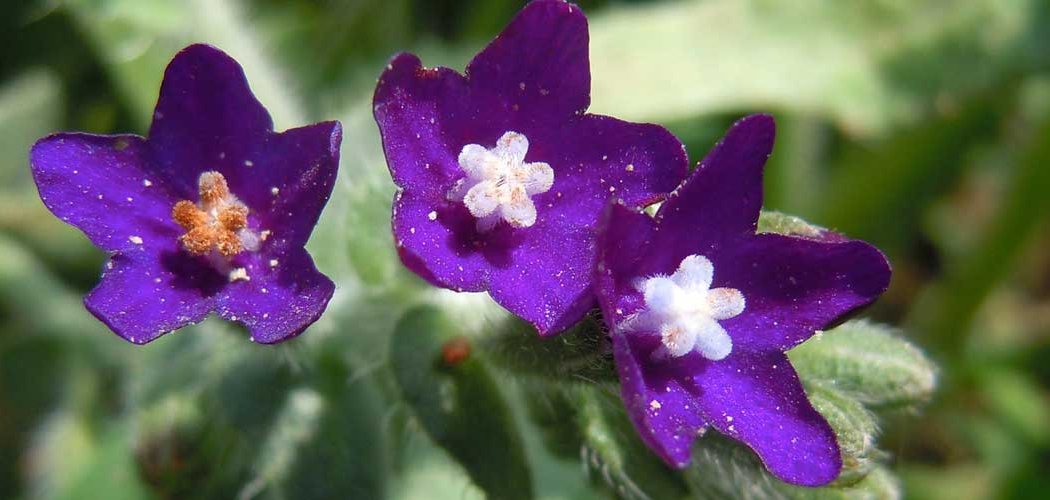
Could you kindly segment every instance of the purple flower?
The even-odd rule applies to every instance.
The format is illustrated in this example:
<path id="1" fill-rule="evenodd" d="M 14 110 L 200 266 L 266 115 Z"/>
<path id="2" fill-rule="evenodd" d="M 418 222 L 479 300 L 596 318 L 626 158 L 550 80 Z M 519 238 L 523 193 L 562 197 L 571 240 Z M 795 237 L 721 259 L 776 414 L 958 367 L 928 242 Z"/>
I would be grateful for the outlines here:
<path id="1" fill-rule="evenodd" d="M 611 197 L 631 206 L 642 206 L 662 199 L 687 174 L 687 161 L 681 143 L 662 127 L 631 123 L 587 113 L 590 85 L 587 20 L 576 5 L 557 0 L 537 0 L 527 5 L 501 34 L 469 63 L 465 76 L 447 68 L 424 68 L 415 55 L 396 55 L 381 78 L 375 92 L 375 116 L 381 130 L 388 165 L 399 190 L 394 204 L 393 230 L 401 260 L 410 269 L 434 285 L 460 291 L 488 291 L 496 302 L 533 324 L 543 336 L 557 333 L 581 319 L 596 303 L 592 285 L 597 223 Z"/>
<path id="2" fill-rule="evenodd" d="M 774 142 L 774 122 L 770 116 L 758 115 L 740 120 L 653 217 L 616 204 L 607 214 L 599 247 L 596 287 L 604 317 L 611 331 L 625 405 L 645 443 L 667 462 L 682 468 L 690 461 L 690 446 L 696 437 L 709 426 L 750 446 L 774 475 L 790 483 L 812 486 L 835 480 L 842 465 L 833 430 L 810 404 L 785 351 L 874 300 L 887 288 L 891 271 L 885 257 L 872 246 L 827 231 L 807 238 L 755 233 L 762 200 L 762 170 Z"/>
<path id="3" fill-rule="evenodd" d="M 296 336 L 321 315 L 334 291 L 334 284 L 315 267 L 304 246 L 332 190 L 337 168 L 341 129 L 337 122 L 326 122 L 275 134 L 270 116 L 252 94 L 240 65 L 226 54 L 208 45 L 195 45 L 182 50 L 168 65 L 148 138 L 131 135 L 105 136 L 76 133 L 55 134 L 37 141 L 30 154 L 33 175 L 44 203 L 56 216 L 82 230 L 95 245 L 111 254 L 98 285 L 85 299 L 86 308 L 123 338 L 141 345 L 165 333 L 202 320 L 213 310 L 225 319 L 246 324 L 254 341 L 273 344 Z"/>

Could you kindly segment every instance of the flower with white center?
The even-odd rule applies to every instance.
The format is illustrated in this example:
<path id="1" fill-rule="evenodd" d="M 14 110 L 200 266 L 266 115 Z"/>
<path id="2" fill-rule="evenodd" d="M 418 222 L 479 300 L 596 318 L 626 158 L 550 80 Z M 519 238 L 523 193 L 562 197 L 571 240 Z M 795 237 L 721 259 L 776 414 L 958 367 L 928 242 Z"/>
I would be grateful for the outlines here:
<path id="1" fill-rule="evenodd" d="M 499 139 L 492 150 L 477 144 L 469 144 L 463 147 L 458 157 L 459 166 L 468 175 L 456 184 L 449 193 L 449 198 L 454 201 L 462 201 L 477 220 L 477 227 L 480 232 L 488 231 L 502 220 L 517 228 L 529 227 L 536 223 L 537 215 L 536 207 L 531 197 L 548 191 L 553 186 L 554 172 L 550 165 L 542 162 L 525 163 L 525 158 L 529 145 L 526 135 L 508 130 Z"/>
<path id="2" fill-rule="evenodd" d="M 620 329 L 627 331 L 644 331 L 657 332 L 661 337 L 662 345 L 653 355 L 658 358 L 679 358 L 694 350 L 709 360 L 722 360 L 732 351 L 732 340 L 718 321 L 738 316 L 745 309 L 745 299 L 740 290 L 726 287 L 710 289 L 714 273 L 714 267 L 710 260 L 701 255 L 691 255 L 683 259 L 673 276 L 656 276 L 643 280 L 638 287 L 644 296 L 646 309 L 623 324 Z"/>
<path id="3" fill-rule="evenodd" d="M 372 109 L 382 140 L 385 159 L 396 188 L 391 229 L 399 258 L 408 269 L 434 286 L 462 292 L 488 292 L 498 304 L 534 326 L 545 337 L 563 332 L 583 319 L 593 304 L 598 229 L 610 198 L 639 209 L 666 198 L 689 171 L 682 143 L 664 128 L 587 113 L 590 97 L 587 19 L 577 6 L 565 0 L 532 0 L 488 46 L 477 54 L 462 73 L 446 67 L 428 67 L 415 55 L 404 53 L 392 58 L 377 82 Z"/>

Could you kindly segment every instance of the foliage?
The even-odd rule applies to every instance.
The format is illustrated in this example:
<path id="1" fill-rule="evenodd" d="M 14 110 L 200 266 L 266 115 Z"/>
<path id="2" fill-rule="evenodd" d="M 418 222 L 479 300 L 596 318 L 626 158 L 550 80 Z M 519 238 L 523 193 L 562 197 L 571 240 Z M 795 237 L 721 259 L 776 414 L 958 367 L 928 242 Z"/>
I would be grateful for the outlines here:
<path id="1" fill-rule="evenodd" d="M 516 1 L 334 0 L 326 2 L 254 0 L 30 0 L 13 4 L 0 22 L 0 342 L 0 496 L 7 498 L 476 498 L 872 498 L 1037 497 L 1050 489 L 1046 467 L 1050 446 L 1049 240 L 1050 6 L 1039 0 L 900 1 L 768 0 L 584 1 L 592 31 L 593 111 L 669 125 L 697 160 L 732 120 L 750 110 L 775 113 L 780 136 L 767 173 L 767 205 L 886 248 L 896 272 L 887 296 L 864 316 L 822 333 L 789 353 L 815 406 L 831 423 L 842 447 L 845 471 L 837 482 L 817 490 L 787 486 L 768 475 L 749 449 L 710 430 L 695 446 L 692 466 L 671 471 L 647 451 L 625 418 L 606 336 L 593 318 L 565 336 L 542 341 L 483 297 L 433 291 L 400 267 L 390 236 L 388 214 L 393 193 L 371 117 L 370 92 L 390 54 L 407 48 L 457 68 L 520 6 Z M 340 119 L 345 126 L 342 172 L 310 246 L 320 268 L 337 281 L 338 292 L 325 316 L 297 341 L 276 347 L 254 345 L 236 328 L 213 319 L 144 347 L 127 346 L 82 309 L 79 297 L 95 283 L 103 256 L 78 233 L 46 212 L 29 178 L 25 154 L 32 141 L 54 130 L 145 131 L 164 66 L 174 52 L 191 42 L 213 42 L 242 61 L 254 89 L 282 128 L 316 119 Z M 807 235 L 816 229 L 801 219 L 767 211 L 759 224 L 762 231 Z M 441 350 L 454 338 L 471 348 L 464 361 L 446 364 Z"/>

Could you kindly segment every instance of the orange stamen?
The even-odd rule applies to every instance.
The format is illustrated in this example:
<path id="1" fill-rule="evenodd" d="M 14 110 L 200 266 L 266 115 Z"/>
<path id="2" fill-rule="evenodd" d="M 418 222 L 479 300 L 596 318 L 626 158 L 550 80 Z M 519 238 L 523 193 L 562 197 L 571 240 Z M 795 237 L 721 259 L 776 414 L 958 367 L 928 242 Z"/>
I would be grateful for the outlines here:
<path id="1" fill-rule="evenodd" d="M 205 206 L 214 205 L 229 197 L 230 193 L 227 182 L 222 174 L 218 172 L 210 171 L 201 174 L 199 178 L 199 194 L 201 203 Z"/>
<path id="2" fill-rule="evenodd" d="M 215 244 L 217 240 L 217 236 L 216 231 L 211 227 L 206 225 L 193 228 L 179 238 L 180 241 L 185 249 L 192 254 L 201 255 L 208 253 Z"/>
<path id="3" fill-rule="evenodd" d="M 173 207 L 172 216 L 174 221 L 184 228 L 188 230 L 207 224 L 208 220 L 208 215 L 197 207 L 194 203 L 186 200 L 181 200 Z"/>
<path id="4" fill-rule="evenodd" d="M 219 211 L 217 215 L 218 222 L 225 228 L 230 231 L 236 231 L 243 228 L 247 225 L 247 218 L 248 212 L 247 208 L 242 205 L 231 205 Z"/>
<path id="5" fill-rule="evenodd" d="M 172 209 L 172 219 L 188 231 L 178 238 L 184 249 L 193 255 L 204 255 L 216 249 L 222 256 L 231 257 L 243 251 L 245 246 L 236 232 L 246 228 L 249 210 L 230 193 L 227 182 L 221 173 L 210 171 L 202 173 L 199 179 L 199 205 L 187 200 L 178 201 Z"/>

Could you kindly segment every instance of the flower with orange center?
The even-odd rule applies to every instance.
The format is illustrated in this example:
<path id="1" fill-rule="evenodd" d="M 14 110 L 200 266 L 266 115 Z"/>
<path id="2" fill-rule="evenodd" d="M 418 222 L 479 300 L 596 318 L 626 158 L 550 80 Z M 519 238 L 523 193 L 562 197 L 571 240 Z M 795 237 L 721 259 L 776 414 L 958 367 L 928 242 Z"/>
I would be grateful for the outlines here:
<path id="1" fill-rule="evenodd" d="M 174 205 L 171 218 L 187 231 L 178 238 L 184 250 L 195 255 L 207 255 L 214 250 L 224 257 L 232 257 L 247 249 L 253 251 L 258 249 L 259 239 L 247 226 L 248 208 L 230 192 L 226 179 L 220 172 L 210 171 L 201 174 L 198 181 L 200 202 L 196 203 L 183 199 Z"/>

